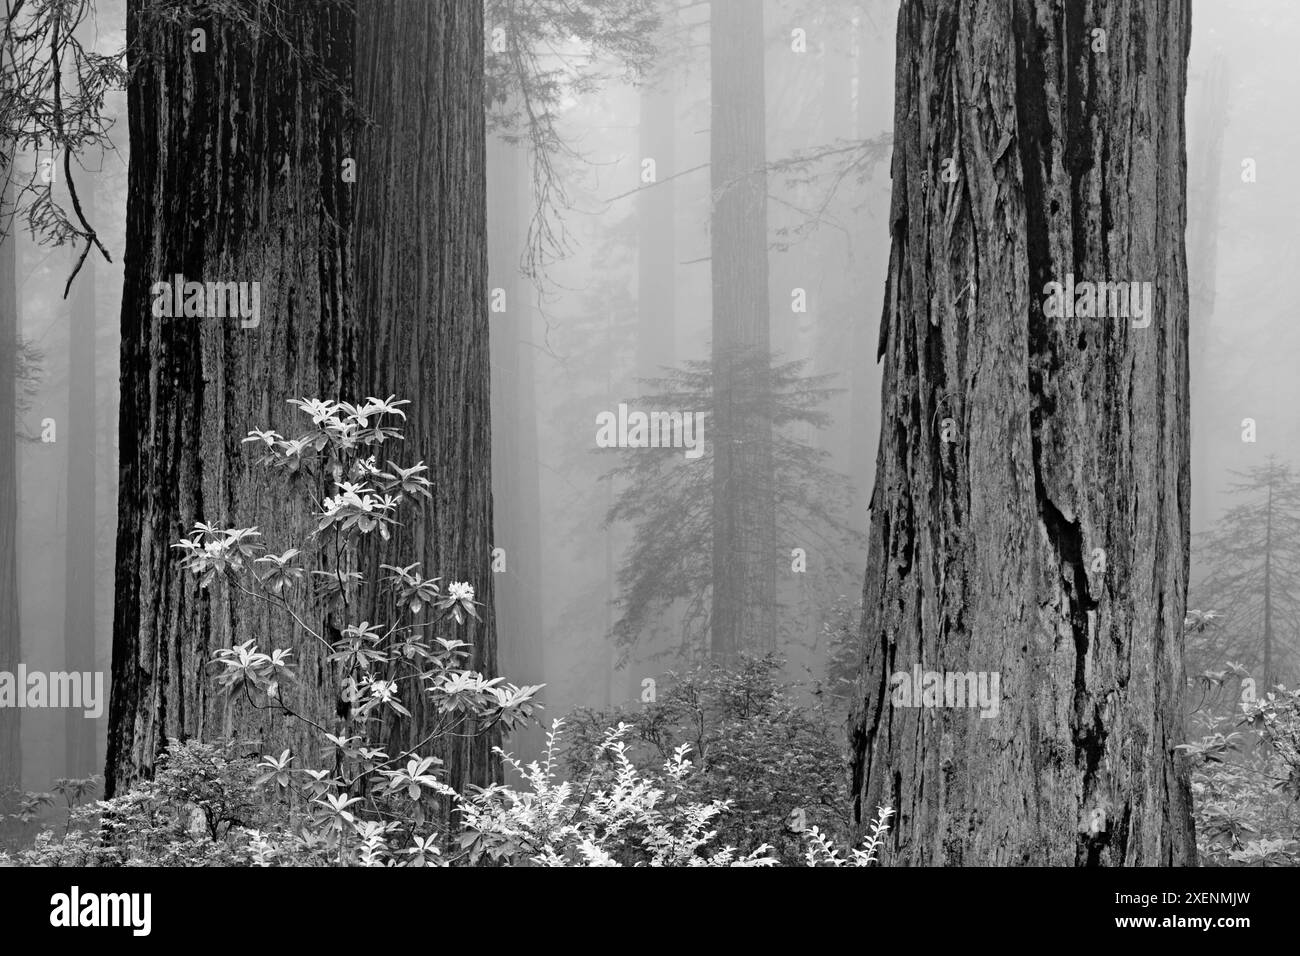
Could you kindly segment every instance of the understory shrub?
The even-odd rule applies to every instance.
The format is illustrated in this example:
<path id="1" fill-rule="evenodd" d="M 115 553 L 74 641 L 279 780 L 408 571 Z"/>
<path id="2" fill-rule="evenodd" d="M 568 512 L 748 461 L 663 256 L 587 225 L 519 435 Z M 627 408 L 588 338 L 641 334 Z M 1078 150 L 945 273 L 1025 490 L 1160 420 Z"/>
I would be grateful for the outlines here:
<path id="1" fill-rule="evenodd" d="M 771 679 L 773 665 L 749 663 L 735 679 L 719 673 L 682 684 L 680 714 L 709 715 L 708 728 L 669 744 L 678 711 L 658 710 L 637 725 L 671 755 L 651 774 L 631 759 L 628 724 L 619 722 L 584 747 L 591 754 L 582 787 L 556 780 L 558 722 L 543 762 L 523 767 L 505 757 L 525 786 L 521 791 L 500 785 L 458 794 L 443 778 L 439 748 L 454 737 L 509 731 L 532 720 L 538 686 L 520 687 L 467 668 L 471 645 L 446 635 L 479 615 L 472 585 L 427 576 L 418 564 L 380 564 L 380 581 L 367 579 L 362 546 L 382 552 L 401 511 L 430 493 L 423 463 L 401 467 L 386 449 L 402 439 L 403 402 L 392 397 L 355 403 L 293 399 L 312 426 L 294 438 L 256 429 L 245 439 L 312 509 L 312 529 L 277 554 L 256 527 L 224 528 L 200 523 L 176 545 L 182 566 L 206 588 L 218 585 L 265 602 L 285 615 L 287 647 L 250 641 L 215 651 L 211 664 L 229 716 L 248 707 L 307 727 L 314 744 L 301 753 L 242 741 L 171 740 L 150 779 L 111 799 L 71 808 L 62 835 L 45 829 L 30 847 L 0 862 L 55 866 L 400 865 L 772 865 L 778 862 L 865 866 L 874 861 L 888 809 L 864 847 L 839 855 L 836 837 L 799 825 L 784 833 L 762 822 L 784 811 L 792 791 L 829 820 L 843 817 L 837 771 L 819 781 L 832 749 L 822 727 L 783 697 Z M 299 692 L 295 649 L 305 641 L 323 646 L 339 704 L 334 716 L 311 713 Z M 409 736 L 413 695 L 423 696 L 429 718 L 415 747 L 389 755 L 382 742 Z M 390 621 L 361 620 L 367 607 L 393 608 Z M 697 772 L 687 754 L 696 749 L 706 770 Z M 796 833 L 808 843 L 801 857 L 790 838 Z M 752 759 L 763 769 L 756 776 L 746 769 Z"/>
<path id="2" fill-rule="evenodd" d="M 1194 722 L 1200 739 L 1179 748 L 1192 761 L 1192 791 L 1199 860 L 1205 866 L 1300 866 L 1300 692 L 1278 686 L 1257 697 L 1250 692 L 1229 711 L 1214 709 L 1197 713 Z M 1231 666 L 1225 676 L 1236 676 Z"/>
<path id="3" fill-rule="evenodd" d="M 809 703 L 797 696 L 797 688 L 780 680 L 781 662 L 771 655 L 743 658 L 733 671 L 709 664 L 682 675 L 669 675 L 666 688 L 652 703 L 605 712 L 582 710 L 573 715 L 574 742 L 566 753 L 570 774 L 578 778 L 592 772 L 602 785 L 619 773 L 618 761 L 604 742 L 607 727 L 625 724 L 636 729 L 628 737 L 627 758 L 660 787 L 679 786 L 683 799 L 703 805 L 726 804 L 730 811 L 717 820 L 720 841 L 746 855 L 766 845 L 783 864 L 796 865 L 803 859 L 807 835 L 814 827 L 840 844 L 848 843 L 854 831 L 847 771 L 846 738 L 837 699 L 815 694 Z M 664 768 L 682 743 L 688 744 L 699 771 L 677 782 Z"/>

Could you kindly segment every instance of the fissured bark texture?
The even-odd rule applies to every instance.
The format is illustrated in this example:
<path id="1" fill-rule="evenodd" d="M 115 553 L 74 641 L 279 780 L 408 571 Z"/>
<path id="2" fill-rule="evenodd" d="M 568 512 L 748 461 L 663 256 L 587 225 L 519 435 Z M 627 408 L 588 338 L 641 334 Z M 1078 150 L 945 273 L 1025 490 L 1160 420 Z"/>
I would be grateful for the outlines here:
<path id="1" fill-rule="evenodd" d="M 851 726 L 853 783 L 862 822 L 884 803 L 898 810 L 890 840 L 894 863 L 941 865 L 1170 865 L 1196 862 L 1188 779 L 1173 750 L 1182 738 L 1182 629 L 1188 564 L 1189 455 L 1184 107 L 1191 5 L 1175 0 L 1061 3 L 1042 0 L 904 0 L 898 23 L 891 260 L 880 339 L 884 367 L 883 414 L 864 595 L 862 696 Z M 1001 700 L 996 718 L 969 707 L 906 707 L 893 704 L 892 674 L 922 671 L 998 673 Z M 1076 282 L 1151 282 L 1150 318 L 1046 316 L 1044 287 L 1071 274 Z"/>

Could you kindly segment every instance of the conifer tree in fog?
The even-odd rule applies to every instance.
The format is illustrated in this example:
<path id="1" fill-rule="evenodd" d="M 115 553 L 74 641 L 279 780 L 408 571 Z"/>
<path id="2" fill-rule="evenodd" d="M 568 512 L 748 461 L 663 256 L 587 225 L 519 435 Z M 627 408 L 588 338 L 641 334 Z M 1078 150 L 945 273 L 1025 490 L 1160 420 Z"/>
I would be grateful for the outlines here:
<path id="1" fill-rule="evenodd" d="M 773 235 L 768 222 L 767 193 L 777 182 L 792 194 L 813 193 L 812 207 L 829 205 L 841 182 L 858 180 L 879 151 L 875 143 L 837 142 L 768 162 L 762 7 L 758 4 L 710 5 L 710 188 L 712 350 L 708 361 L 665 362 L 674 339 L 671 208 L 677 178 L 695 171 L 668 164 L 674 147 L 664 78 L 641 92 L 640 160 L 655 160 L 656 178 L 636 189 L 638 232 L 638 370 L 642 394 L 629 402 L 639 408 L 693 409 L 705 413 L 707 439 L 703 457 L 692 462 L 666 452 L 636 451 L 606 477 L 622 480 L 608 520 L 635 525 L 634 537 L 622 560 L 615 640 L 645 650 L 666 620 L 686 656 L 694 659 L 702 642 L 713 660 L 728 665 L 743 652 L 790 651 L 790 642 L 817 631 L 815 616 L 848 588 L 839 570 L 850 566 L 854 535 L 845 519 L 850 483 L 815 444 L 831 423 L 824 406 L 839 392 L 831 375 L 808 374 L 810 362 L 774 360 L 769 295 L 771 249 L 786 252 L 791 239 L 802 241 L 820 225 L 815 213 Z M 807 13 L 822 28 L 846 13 L 848 5 Z M 680 513 L 671 524 L 655 519 L 667 508 Z M 830 228 L 818 239 L 825 244 L 842 242 Z M 800 102 L 797 92 L 786 90 L 784 99 Z M 819 322 L 834 323 L 835 316 L 819 313 Z"/>
<path id="2" fill-rule="evenodd" d="M 710 498 L 717 444 L 706 440 L 699 459 L 686 459 L 678 448 L 630 448 L 605 478 L 618 480 L 620 492 L 605 517 L 608 523 L 625 522 L 635 530 L 619 571 L 620 615 L 613 629 L 613 639 L 625 648 L 643 643 L 656 625 L 675 608 L 679 612 L 677 659 L 699 663 L 702 656 L 712 658 L 716 586 L 708 586 L 715 561 L 716 534 Z M 776 532 L 780 539 L 804 543 L 797 556 L 786 551 L 786 568 L 816 569 L 809 586 L 814 609 L 821 610 L 854 585 L 846 570 L 862 541 L 845 520 L 850 508 L 847 477 L 833 469 L 829 452 L 810 443 L 803 435 L 818 433 L 831 424 L 825 408 L 835 391 L 828 376 L 808 375 L 805 361 L 771 365 L 763 413 L 771 416 L 771 491 Z M 706 425 L 715 419 L 715 377 L 709 362 L 693 362 L 643 382 L 655 392 L 634 399 L 635 407 L 694 409 L 703 414 Z M 771 596 L 778 649 L 785 654 L 803 626 L 790 594 L 778 592 Z M 757 654 L 759 648 L 743 644 L 737 653 Z M 660 520 L 663 514 L 674 514 L 672 522 Z M 741 415 L 751 410 L 739 405 Z"/>
<path id="3" fill-rule="evenodd" d="M 1195 862 L 1187 771 L 1173 751 L 1182 740 L 1183 626 L 1189 555 L 1188 297 L 1184 250 L 1186 194 L 1183 116 L 1191 6 L 1181 0 L 1135 0 L 1122 4 L 904 0 L 898 16 L 890 265 L 878 348 L 884 363 L 882 427 L 873 495 L 862 629 L 865 657 L 851 739 L 853 787 L 864 824 L 882 804 L 897 809 L 892 858 L 902 865 L 1175 865 Z M 1150 282 L 1152 303 L 1146 324 L 1111 307 L 1059 309 L 1049 282 Z M 910 701 L 912 673 L 927 671 L 1000 677 L 997 715 L 930 695 Z"/>
<path id="4" fill-rule="evenodd" d="M 1198 539 L 1197 552 L 1203 565 L 1202 579 L 1192 590 L 1191 605 L 1216 614 L 1215 627 L 1200 629 L 1188 644 L 1188 673 L 1221 670 L 1229 660 L 1243 666 L 1256 681 L 1261 693 L 1281 680 L 1293 687 L 1300 658 L 1300 482 L 1289 464 L 1272 459 L 1265 464 L 1234 473 L 1238 479 L 1226 491 L 1234 500 L 1213 527 Z"/>

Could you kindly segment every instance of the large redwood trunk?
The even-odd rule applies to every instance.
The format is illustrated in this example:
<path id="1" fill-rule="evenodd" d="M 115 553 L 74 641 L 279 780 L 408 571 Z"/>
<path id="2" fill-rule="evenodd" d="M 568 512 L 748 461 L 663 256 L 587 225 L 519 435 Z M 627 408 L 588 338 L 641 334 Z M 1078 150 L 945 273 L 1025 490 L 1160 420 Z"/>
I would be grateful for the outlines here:
<path id="1" fill-rule="evenodd" d="M 483 623 L 441 624 L 428 634 L 472 642 L 472 667 L 491 677 L 496 675 L 497 641 L 493 608 L 491 463 L 485 169 L 483 0 L 373 0 L 359 5 L 357 37 L 357 102 L 362 114 L 378 124 L 360 135 L 356 238 L 359 381 L 361 394 L 410 398 L 405 445 L 426 463 L 434 499 L 417 514 L 408 513 L 392 544 L 405 563 L 420 560 L 425 573 L 472 584 L 484 608 Z M 499 742 L 499 733 L 470 736 L 473 726 L 462 728 L 443 755 L 452 786 L 486 785 L 497 771 L 491 748 Z M 429 715 L 419 697 L 410 702 L 413 718 L 391 746 L 412 746 L 425 735 Z"/>
<path id="2" fill-rule="evenodd" d="M 110 789 L 148 772 L 166 737 L 232 735 L 309 754 L 314 730 L 237 702 L 230 709 L 214 697 L 205 666 L 214 649 L 254 639 L 262 646 L 293 647 L 299 665 L 295 709 L 317 718 L 332 717 L 338 688 L 316 645 L 265 605 L 222 587 L 201 594 L 169 548 L 196 520 L 218 525 L 257 526 L 274 549 L 299 543 L 310 526 L 280 476 L 257 466 L 241 443 L 249 428 L 268 427 L 296 435 L 303 424 L 286 402 L 292 396 L 352 399 L 395 394 L 412 402 L 399 455 L 427 463 L 434 499 L 405 514 L 382 560 L 418 561 L 445 581 L 470 581 L 486 606 L 485 624 L 453 629 L 475 647 L 472 666 L 493 675 L 496 655 L 489 570 L 490 511 L 481 12 L 480 0 L 388 0 L 360 5 L 358 15 L 321 3 L 274 24 L 277 6 L 249 0 L 249 13 L 265 28 L 256 35 L 224 21 L 188 24 L 184 31 L 144 19 L 149 0 L 131 0 L 129 36 L 160 55 L 140 63 L 130 89 L 132 157 L 123 320 L 120 526 L 111 708 Z M 151 283 L 183 272 L 187 279 L 262 282 L 261 326 L 242 329 L 238 320 L 153 319 L 148 294 Z M 493 736 L 458 738 L 443 754 L 452 786 L 488 782 Z M 410 726 L 390 729 L 390 747 L 414 744 L 426 735 L 432 715 L 414 698 Z M 355 68 L 355 101 L 364 121 L 350 150 L 353 127 L 348 102 Z M 207 26 L 207 53 L 191 50 L 189 27 Z M 361 569 L 377 581 L 380 555 L 368 552 Z M 369 607 L 371 622 L 392 609 Z M 355 158 L 355 185 L 343 176 Z"/>
<path id="3" fill-rule="evenodd" d="M 1184 254 L 1185 192 L 1184 94 L 1191 11 L 1185 0 L 1063 4 L 1046 0 L 904 0 L 898 22 L 891 259 L 880 345 L 885 364 L 882 431 L 874 492 L 863 624 L 866 657 L 852 735 L 853 779 L 861 819 L 885 803 L 897 809 L 892 860 L 904 864 L 1170 865 L 1196 861 L 1187 777 L 1172 749 L 1182 740 L 1182 627 L 1189 548 L 1188 305 Z M 1154 291 L 1151 320 L 1045 316 L 1045 285 L 1074 280 L 1149 281 Z M 968 707 L 904 707 L 891 676 L 914 670 L 1000 674 L 1000 712 L 989 718 Z M 959 175 L 947 182 L 941 174 L 950 156 Z"/>
<path id="4" fill-rule="evenodd" d="M 325 69 L 346 81 L 351 71 L 352 21 L 332 7 L 317 6 L 281 23 L 287 42 L 267 28 L 258 36 L 225 18 L 174 26 L 147 16 L 158 11 L 154 0 L 129 0 L 128 40 L 143 45 L 128 92 L 131 153 L 122 318 L 119 512 L 107 792 L 149 773 L 167 737 L 237 735 L 310 753 L 303 728 L 237 703 L 228 717 L 210 682 L 211 651 L 252 639 L 264 647 L 293 647 L 300 672 L 296 705 L 314 715 L 333 709 L 334 695 L 319 648 L 273 608 L 219 585 L 203 593 L 170 546 L 200 520 L 217 526 L 258 527 L 277 552 L 301 541 L 306 515 L 278 475 L 258 466 L 241 441 L 251 427 L 300 434 L 302 419 L 286 402 L 293 397 L 351 398 L 346 323 L 349 188 L 340 175 L 348 127 L 341 98 L 311 77 Z M 232 319 L 154 318 L 150 286 L 177 273 L 195 281 L 260 281 L 261 325 L 249 329 Z M 248 0 L 249 14 L 268 27 L 274 5 Z M 191 27 L 207 30 L 207 52 L 191 50 Z"/>

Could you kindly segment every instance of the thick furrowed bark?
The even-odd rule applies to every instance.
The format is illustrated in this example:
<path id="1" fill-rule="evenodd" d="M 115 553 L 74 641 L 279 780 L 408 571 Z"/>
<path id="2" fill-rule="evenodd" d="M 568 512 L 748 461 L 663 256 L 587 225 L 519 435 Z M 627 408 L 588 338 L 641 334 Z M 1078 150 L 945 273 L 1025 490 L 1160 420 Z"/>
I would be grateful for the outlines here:
<path id="1" fill-rule="evenodd" d="M 920 864 L 1155 865 L 1195 862 L 1187 778 L 1172 749 L 1181 742 L 1182 628 L 1189 549 L 1187 301 L 1183 103 L 1190 22 L 1187 3 L 1149 0 L 1110 5 L 1034 2 L 953 4 L 905 1 L 899 20 L 891 264 L 880 340 L 886 374 L 863 621 L 867 658 L 852 739 L 854 783 L 862 819 L 886 802 L 899 811 L 893 838 L 897 862 Z M 914 668 L 943 672 L 998 672 L 1001 702 L 997 718 L 981 718 L 977 709 L 893 706 L 890 676 Z M 1130 319 L 1044 315 L 1044 286 L 1069 274 L 1081 281 L 1151 282 L 1154 302 L 1149 327 Z M 949 182 L 941 174 L 950 157 L 958 176 Z M 1106 51 L 1094 50 L 1097 28 L 1104 31 Z"/>
<path id="2" fill-rule="evenodd" d="M 348 198 L 340 173 L 347 127 L 340 100 L 310 82 L 303 59 L 269 31 L 256 40 L 242 28 L 218 21 L 193 24 L 207 30 L 207 52 L 192 51 L 190 31 L 145 21 L 148 0 L 130 0 L 127 33 L 157 55 L 142 64 L 129 89 L 131 159 L 122 324 L 120 494 L 112 685 L 107 771 L 109 793 L 151 770 L 168 737 L 214 738 L 228 733 L 306 752 L 307 729 L 237 703 L 230 713 L 213 691 L 207 664 L 214 649 L 253 639 L 263 648 L 293 646 L 301 677 L 294 703 L 309 715 L 332 712 L 335 692 L 318 645 L 267 604 L 218 586 L 206 593 L 181 566 L 171 545 L 197 522 L 260 528 L 268 545 L 280 551 L 300 541 L 306 514 L 280 476 L 260 467 L 241 439 L 255 426 L 297 435 L 303 423 L 286 399 L 304 396 L 342 397 L 343 387 Z M 194 281 L 260 281 L 260 326 L 244 329 L 238 319 L 154 318 L 150 285 L 179 273 Z M 350 75 L 352 22 L 323 9 L 291 20 L 292 42 L 345 80 Z"/>
<path id="3" fill-rule="evenodd" d="M 434 497 L 395 532 L 393 546 L 406 562 L 421 560 L 424 573 L 471 583 L 484 607 L 483 623 L 440 625 L 428 635 L 466 640 L 475 646 L 470 666 L 495 677 L 497 656 L 493 577 L 490 568 L 492 541 L 491 460 L 483 79 L 482 0 L 376 0 L 358 9 L 357 106 L 378 126 L 361 134 L 356 240 L 359 383 L 361 394 L 410 398 L 405 445 L 426 462 Z M 443 753 L 451 786 L 486 785 L 498 771 L 491 752 L 499 733 L 449 738 Z M 422 698 L 413 698 L 407 730 L 394 733 L 389 752 L 418 743 L 434 719 Z"/>

